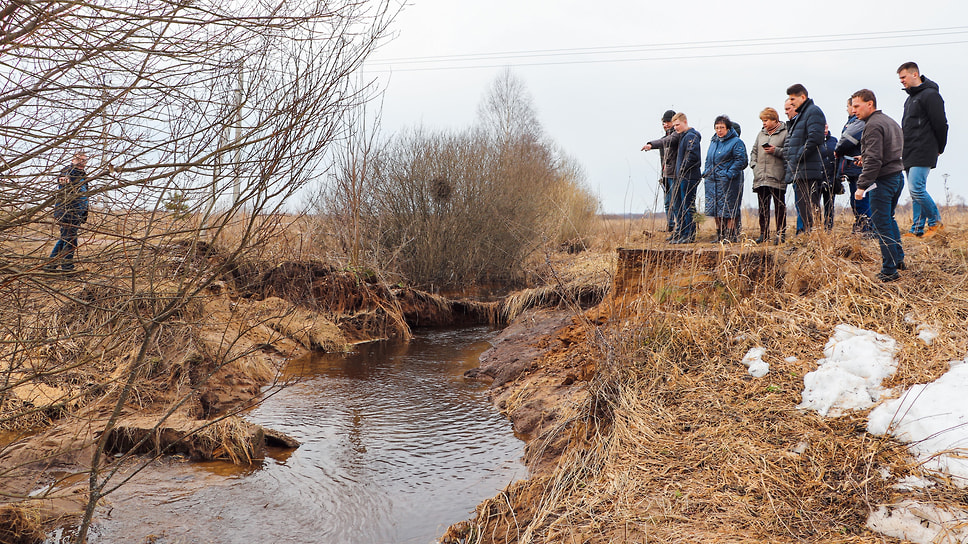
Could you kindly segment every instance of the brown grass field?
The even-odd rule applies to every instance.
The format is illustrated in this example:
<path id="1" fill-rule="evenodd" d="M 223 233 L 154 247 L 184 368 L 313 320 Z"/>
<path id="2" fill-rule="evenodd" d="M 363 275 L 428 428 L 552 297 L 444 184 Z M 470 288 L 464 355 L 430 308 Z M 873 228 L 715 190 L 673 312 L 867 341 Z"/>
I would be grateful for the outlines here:
<path id="1" fill-rule="evenodd" d="M 934 487 L 910 492 L 893 488 L 896 479 L 920 472 L 905 447 L 892 439 L 868 435 L 864 413 L 826 419 L 798 410 L 804 375 L 814 369 L 836 324 L 846 323 L 892 336 L 900 344 L 899 369 L 888 386 L 901 388 L 934 380 L 954 361 L 968 355 L 968 213 L 942 210 L 947 229 L 933 240 L 903 239 L 909 268 L 897 282 L 885 284 L 874 279 L 881 258 L 875 241 L 853 236 L 842 212 L 832 233 L 817 232 L 774 246 L 712 244 L 711 220 L 700 224 L 699 242 L 689 246 L 665 245 L 661 220 L 606 220 L 581 252 L 547 249 L 535 254 L 528 270 L 530 288 L 489 303 L 453 302 L 431 294 L 389 288 L 397 279 L 349 269 L 327 228 L 305 217 L 277 216 L 260 223 L 258 250 L 233 266 L 231 274 L 203 289 L 165 330 L 164 345 L 141 378 L 128 416 L 156 415 L 179 398 L 192 398 L 178 413 L 194 422 L 252 400 L 219 377 L 248 375 L 241 387 L 256 390 L 277 371 L 287 351 L 339 346 L 349 340 L 408 335 L 404 319 L 425 318 L 439 324 L 460 315 L 530 326 L 551 311 L 571 316 L 566 328 L 526 338 L 541 353 L 512 380 L 493 389 L 494 402 L 530 440 L 527 450 L 532 476 L 479 506 L 476 519 L 452 526 L 444 542 L 484 543 L 741 542 L 899 542 L 864 527 L 869 511 L 910 497 L 953 508 L 968 509 L 968 495 L 951 482 L 936 478 Z M 127 278 L 143 310 L 179 291 L 179 270 L 193 259 L 213 259 L 239 235 L 228 228 L 191 254 L 176 231 L 193 227 L 129 215 L 106 218 L 82 238 L 80 253 L 97 264 L 83 278 L 67 284 L 51 318 L 63 327 L 78 324 L 70 298 L 80 292 L 112 301 L 109 278 Z M 97 427 L 125 372 L 132 340 L 107 335 L 92 339 L 96 345 L 46 339 L 22 360 L 73 365 L 64 380 L 43 374 L 46 386 L 72 400 L 25 413 L 38 444 L 53 440 L 63 419 L 83 422 L 87 432 L 74 425 L 67 436 L 77 441 Z M 52 225 L 32 226 L 3 242 L 7 291 L 49 250 Z M 164 265 L 148 282 L 130 271 L 139 248 L 118 233 L 147 230 L 159 236 L 152 250 Z M 3 513 L 20 535 L 30 535 L 53 519 L 11 495 Z M 753 346 L 764 346 L 771 372 L 755 380 L 738 361 Z M 227 364 L 210 367 L 228 330 L 244 330 L 229 342 L 240 352 Z M 26 283 L 7 298 L 51 305 L 31 296 L 48 293 L 42 282 Z M 2 464 L 5 493 L 31 479 Z M 941 332 L 932 346 L 916 339 L 921 323 Z M 644 250 L 645 261 L 619 260 L 619 249 Z M 234 421 L 197 433 L 210 442 Z M 8 429 L 24 428 L 14 420 L 11 403 L 3 404 Z M 204 388 L 192 381 L 202 368 L 214 381 Z M 70 450 L 82 471 L 86 444 Z M 110 321 L 111 306 L 84 317 Z M 753 232 L 756 216 L 745 215 L 745 232 Z M 246 450 L 228 456 L 244 460 L 258 453 Z M 21 449 L 2 447 L 6 461 Z M 902 232 L 910 220 L 900 212 Z"/>
<path id="2" fill-rule="evenodd" d="M 558 281 L 595 283 L 603 272 L 611 278 L 612 293 L 600 306 L 574 314 L 573 324 L 542 343 L 547 348 L 513 384 L 496 389 L 495 400 L 514 422 L 542 415 L 528 449 L 533 478 L 514 484 L 478 508 L 477 519 L 453 526 L 444 542 L 532 543 L 705 542 L 900 542 L 864 527 L 870 511 L 911 498 L 945 508 L 968 509 L 968 495 L 953 482 L 934 476 L 934 487 L 906 492 L 892 487 L 898 478 L 921 472 L 903 444 L 866 433 L 866 412 L 825 419 L 799 410 L 804 374 L 813 370 L 835 325 L 846 323 L 892 336 L 900 344 L 898 371 L 887 386 L 901 388 L 934 380 L 948 369 L 948 361 L 964 359 L 968 351 L 968 284 L 968 215 L 945 210 L 945 234 L 930 240 L 904 238 L 908 269 L 897 282 L 885 284 L 873 279 L 881 261 L 877 242 L 853 236 L 843 213 L 831 233 L 818 232 L 777 246 L 713 245 L 709 222 L 701 226 L 697 245 L 666 246 L 661 221 L 611 220 L 603 224 L 599 242 L 577 260 L 562 255 L 546 260 L 544 274 Z M 751 378 L 739 360 L 753 346 L 764 346 L 771 373 L 761 379 Z M 614 264 L 617 247 L 654 250 L 646 263 Z M 917 339 L 918 324 L 931 325 L 942 333 L 931 346 Z M 910 225 L 910 215 L 898 213 L 900 229 Z M 747 214 L 743 221 L 748 234 L 756 218 Z"/>

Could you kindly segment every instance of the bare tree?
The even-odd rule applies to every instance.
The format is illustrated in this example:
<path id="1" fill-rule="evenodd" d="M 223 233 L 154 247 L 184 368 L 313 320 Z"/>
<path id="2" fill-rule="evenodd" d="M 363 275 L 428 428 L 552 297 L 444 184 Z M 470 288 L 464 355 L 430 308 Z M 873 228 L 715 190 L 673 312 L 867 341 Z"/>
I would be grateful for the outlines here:
<path id="1" fill-rule="evenodd" d="M 13 0 L 0 9 L 0 252 L 0 425 L 19 429 L 67 413 L 86 419 L 89 431 L 70 444 L 71 450 L 91 452 L 87 506 L 76 541 L 84 543 L 97 501 L 112 490 L 115 471 L 106 469 L 105 458 L 113 428 L 124 414 L 151 395 L 146 381 L 166 376 L 181 393 L 158 422 L 197 401 L 205 378 L 259 350 L 243 340 L 257 323 L 234 329 L 223 327 L 219 342 L 200 342 L 197 336 L 206 318 L 202 305 L 220 278 L 240 277 L 240 263 L 257 256 L 282 229 L 278 217 L 292 194 L 323 173 L 329 146 L 340 137 L 341 118 L 373 95 L 368 85 L 352 84 L 361 65 L 384 34 L 396 11 L 389 1 L 230 2 L 222 0 L 140 2 L 124 0 L 101 3 Z M 48 213 L 56 198 L 54 175 L 81 149 L 93 158 L 87 172 L 92 213 L 83 233 L 79 255 L 84 274 L 66 277 L 45 275 L 53 226 Z M 12 481 L 23 466 L 57 456 L 48 452 L 10 462 L 15 446 L 0 444 L 0 474 Z M 22 394 L 23 388 L 43 385 L 56 393 L 44 402 Z M 0 484 L 9 501 L 19 499 L 15 489 Z M 110 410 L 83 410 L 85 404 L 96 401 Z M 177 360 L 171 359 L 172 346 L 181 350 Z M 213 425 L 200 419 L 199 429 Z"/>
<path id="2" fill-rule="evenodd" d="M 535 112 L 533 100 L 523 81 L 512 72 L 507 66 L 491 83 L 478 109 L 478 113 L 481 124 L 489 136 L 496 139 L 502 146 L 510 146 L 513 141 L 524 138 L 536 142 L 542 138 L 543 130 Z"/>
<path id="3" fill-rule="evenodd" d="M 349 148 L 325 201 L 327 214 L 336 218 L 341 240 L 359 240 L 359 232 L 365 232 L 361 239 L 373 242 L 366 255 L 378 268 L 394 271 L 424 288 L 457 287 L 476 282 L 514 282 L 522 279 L 525 262 L 543 245 L 581 236 L 597 211 L 597 202 L 584 185 L 582 170 L 545 138 L 525 85 L 506 69 L 489 88 L 479 108 L 480 124 L 457 132 L 431 131 L 419 128 L 397 134 L 384 145 L 375 145 L 373 135 L 357 122 L 353 133 L 358 145 Z M 343 241 L 344 248 L 351 249 L 350 262 L 357 262 L 360 245 Z"/>

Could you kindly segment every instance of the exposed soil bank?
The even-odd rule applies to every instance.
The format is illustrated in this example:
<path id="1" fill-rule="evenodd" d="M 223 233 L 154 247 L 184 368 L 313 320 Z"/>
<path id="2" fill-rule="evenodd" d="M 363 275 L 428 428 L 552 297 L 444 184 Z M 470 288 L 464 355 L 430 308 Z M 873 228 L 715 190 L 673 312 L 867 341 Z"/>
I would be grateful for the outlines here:
<path id="1" fill-rule="evenodd" d="M 923 491 L 896 487 L 899 480 L 917 473 L 915 463 L 899 443 L 866 434 L 863 414 L 826 419 L 798 410 L 804 375 L 814 369 L 836 324 L 847 323 L 893 336 L 903 346 L 893 387 L 930 382 L 947 369 L 947 361 L 963 359 L 968 348 L 963 322 L 968 299 L 961 282 L 967 240 L 947 238 L 905 249 L 913 266 L 898 284 L 886 285 L 871 280 L 878 256 L 876 243 L 856 238 L 834 240 L 818 234 L 777 248 L 700 247 L 696 250 L 647 248 L 620 250 L 610 295 L 596 308 L 563 312 L 536 311 L 524 314 L 507 328 L 468 376 L 492 381 L 492 400 L 530 440 L 526 453 L 532 476 L 479 505 L 477 519 L 452 526 L 444 543 L 632 542 L 898 542 L 866 528 L 867 515 L 880 504 L 894 503 L 911 493 L 965 508 L 964 493 L 939 480 Z M 752 378 L 740 361 L 752 347 L 764 347 L 771 370 L 766 378 Z M 944 341 L 928 345 L 918 340 L 918 325 L 929 320 L 944 331 Z"/>
<path id="2" fill-rule="evenodd" d="M 134 458 L 178 454 L 197 460 L 221 459 L 243 464 L 263 457 L 266 444 L 299 445 L 284 435 L 248 423 L 236 415 L 257 403 L 264 388 L 281 386 L 279 370 L 290 360 L 314 351 L 340 351 L 353 342 L 409 337 L 409 327 L 501 323 L 510 313 L 505 302 L 456 301 L 410 289 L 389 289 L 372 278 L 339 270 L 313 261 L 236 265 L 187 304 L 160 343 L 148 367 L 134 367 L 135 353 L 104 352 L 102 368 L 80 369 L 84 376 L 69 381 L 28 384 L 14 390 L 18 404 L 45 415 L 41 425 L 24 436 L 11 435 L 12 443 L 0 445 L 0 491 L 11 498 L 41 490 L 32 500 L 14 500 L 8 526 L 20 535 L 37 535 L 31 528 L 74 524 L 87 501 L 87 476 L 100 440 L 109 459 L 99 467 L 102 472 Z M 91 303 L 56 309 L 71 319 L 91 319 L 90 307 L 104 308 L 114 300 L 127 304 L 119 289 L 103 286 L 83 290 L 77 297 Z M 529 307 L 561 304 L 570 297 L 568 289 L 556 289 L 514 299 L 514 313 Z M 133 400 L 124 404 L 117 420 L 109 425 L 119 384 L 136 371 Z M 216 258 L 196 247 L 191 258 Z M 537 432 L 537 424 L 520 426 L 522 433 Z M 140 297 L 147 301 L 158 297 L 157 288 Z"/>

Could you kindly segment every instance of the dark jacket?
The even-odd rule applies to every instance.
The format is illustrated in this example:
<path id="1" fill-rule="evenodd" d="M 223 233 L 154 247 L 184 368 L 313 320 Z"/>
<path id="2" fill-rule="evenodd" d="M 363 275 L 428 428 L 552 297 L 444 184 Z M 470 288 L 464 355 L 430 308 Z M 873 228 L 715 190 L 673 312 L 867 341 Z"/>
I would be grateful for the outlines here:
<path id="1" fill-rule="evenodd" d="M 671 128 L 666 131 L 666 135 L 660 139 L 648 142 L 651 147 L 660 151 L 662 167 L 662 176 L 665 178 L 675 178 L 676 174 L 678 151 L 678 146 L 681 135 Z"/>
<path id="2" fill-rule="evenodd" d="M 822 179 L 827 187 L 831 187 L 836 177 L 836 168 L 835 149 L 837 142 L 837 138 L 825 134 L 825 139 L 820 151 L 822 160 L 823 170 L 823 175 Z"/>
<path id="3" fill-rule="evenodd" d="M 837 143 L 835 149 L 837 161 L 837 176 L 846 176 L 854 181 L 860 175 L 862 168 L 855 163 L 853 158 L 861 154 L 861 138 L 866 123 L 855 116 L 851 115 L 848 120 L 843 129 L 841 137 Z"/>
<path id="4" fill-rule="evenodd" d="M 769 187 L 786 190 L 785 175 L 786 168 L 781 153 L 776 153 L 783 147 L 787 134 L 786 124 L 781 122 L 776 131 L 771 135 L 764 128 L 758 133 L 754 144 L 750 152 L 749 164 L 753 171 L 753 191 L 761 187 Z M 764 143 L 774 146 L 774 154 L 767 154 L 762 147 Z"/>
<path id="5" fill-rule="evenodd" d="M 63 169 L 58 176 L 58 187 L 53 214 L 56 221 L 63 223 L 80 224 L 86 222 L 88 213 L 88 186 L 86 180 L 86 172 L 80 168 L 70 166 Z"/>
<path id="6" fill-rule="evenodd" d="M 936 168 L 939 154 L 944 152 L 947 140 L 948 127 L 943 100 L 940 94 L 938 84 L 921 75 L 922 84 L 916 87 L 904 89 L 909 95 L 905 102 L 902 122 L 904 139 L 903 162 L 905 169 L 917 166 Z"/>
<path id="7" fill-rule="evenodd" d="M 867 189 L 879 178 L 898 173 L 904 169 L 901 157 L 903 145 L 903 135 L 901 127 L 895 121 L 878 109 L 867 119 L 861 142 L 863 163 L 862 172 L 857 182 L 857 187 L 861 189 Z"/>
<path id="8" fill-rule="evenodd" d="M 820 150 L 824 143 L 824 138 L 826 121 L 822 110 L 814 104 L 813 99 L 807 99 L 797 110 L 797 114 L 788 126 L 788 135 L 782 155 L 787 162 L 786 183 L 792 183 L 798 180 L 819 180 L 824 179 L 823 165 Z"/>
<path id="9" fill-rule="evenodd" d="M 676 176 L 676 180 L 698 181 L 701 177 L 701 156 L 700 149 L 701 137 L 700 133 L 693 128 L 690 128 L 682 134 L 679 141 L 677 153 Z"/>

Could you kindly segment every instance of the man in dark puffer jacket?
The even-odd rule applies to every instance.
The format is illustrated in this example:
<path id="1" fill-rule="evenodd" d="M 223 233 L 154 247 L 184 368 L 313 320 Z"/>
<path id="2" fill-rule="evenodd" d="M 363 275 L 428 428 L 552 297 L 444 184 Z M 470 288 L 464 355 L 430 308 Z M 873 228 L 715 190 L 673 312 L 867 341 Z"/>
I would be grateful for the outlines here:
<path id="1" fill-rule="evenodd" d="M 795 201 L 798 213 L 803 222 L 805 232 L 809 232 L 814 225 L 820 205 L 820 184 L 825 178 L 823 162 L 820 151 L 825 142 L 825 134 L 826 120 L 823 112 L 808 96 L 806 88 L 800 84 L 794 84 L 787 89 L 788 98 L 796 109 L 796 116 L 792 119 L 788 128 L 788 136 L 783 148 L 783 156 L 787 163 L 786 182 L 794 184 Z"/>
<path id="2" fill-rule="evenodd" d="M 73 158 L 70 166 L 63 169 L 58 176 L 58 189 L 55 200 L 54 217 L 59 227 L 60 235 L 48 259 L 48 263 L 43 266 L 44 272 L 54 272 L 59 264 L 64 272 L 74 271 L 74 257 L 78 242 L 78 233 L 80 226 L 87 221 L 88 211 L 88 186 L 84 169 L 87 159 L 86 153 L 78 152 Z"/>
<path id="3" fill-rule="evenodd" d="M 904 236 L 933 236 L 943 227 L 936 204 L 926 190 L 926 182 L 929 171 L 937 166 L 938 158 L 945 148 L 947 139 L 948 128 L 943 101 L 937 84 L 920 74 L 918 66 L 913 62 L 908 62 L 901 65 L 897 72 L 902 84 L 909 96 L 905 102 L 902 123 L 904 139 L 903 162 L 907 175 L 913 207 L 913 223 L 909 233 Z"/>

